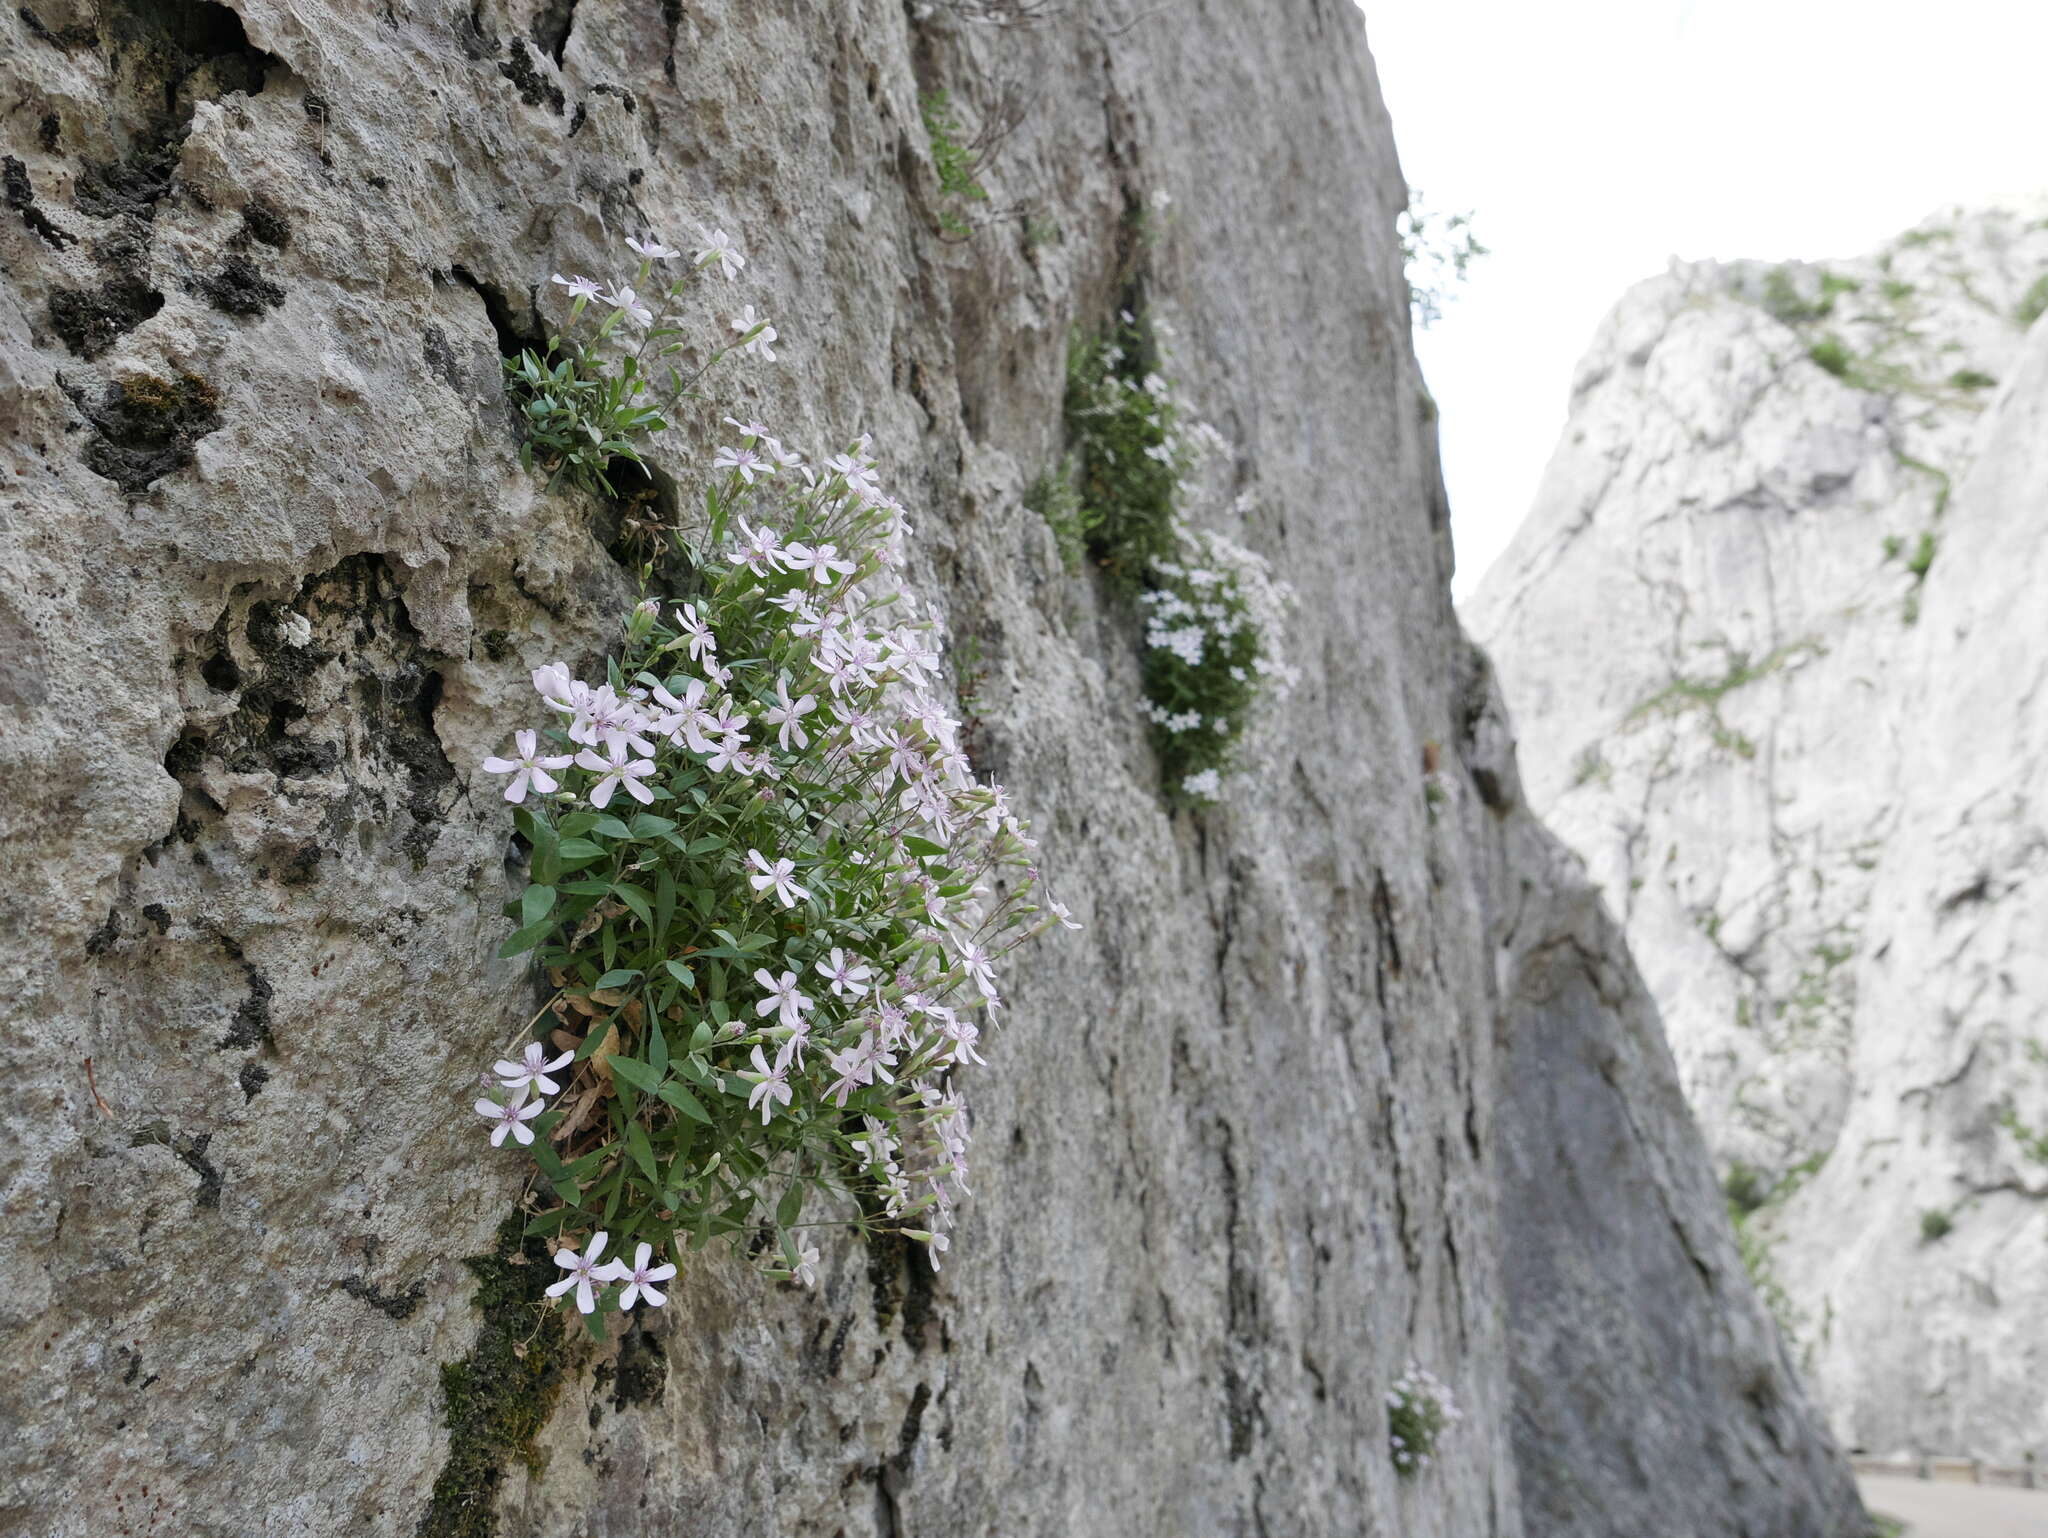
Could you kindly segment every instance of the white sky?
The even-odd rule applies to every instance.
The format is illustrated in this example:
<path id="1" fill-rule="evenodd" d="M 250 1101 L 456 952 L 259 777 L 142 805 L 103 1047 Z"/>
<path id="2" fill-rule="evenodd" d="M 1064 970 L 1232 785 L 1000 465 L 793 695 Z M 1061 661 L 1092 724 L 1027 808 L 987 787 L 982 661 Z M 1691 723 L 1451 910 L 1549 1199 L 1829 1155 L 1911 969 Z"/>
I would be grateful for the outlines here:
<path id="1" fill-rule="evenodd" d="M 1663 270 L 1670 256 L 1822 259 L 1860 254 L 1947 204 L 2007 201 L 2048 185 L 2048 5 L 2039 0 L 1365 0 L 1361 0 L 1406 175 L 1439 212 L 1475 211 L 1478 238 L 1492 250 L 1417 345 L 1440 418 L 1459 567 L 1455 592 L 1467 594 L 1519 524 L 1563 421 L 1571 372 L 1600 318 L 1632 283 Z"/>

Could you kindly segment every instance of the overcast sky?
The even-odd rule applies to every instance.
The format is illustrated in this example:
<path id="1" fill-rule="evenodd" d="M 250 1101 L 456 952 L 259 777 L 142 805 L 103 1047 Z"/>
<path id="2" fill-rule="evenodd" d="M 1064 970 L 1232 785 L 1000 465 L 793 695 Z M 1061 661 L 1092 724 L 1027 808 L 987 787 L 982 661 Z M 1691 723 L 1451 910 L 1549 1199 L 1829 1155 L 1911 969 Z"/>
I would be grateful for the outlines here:
<path id="1" fill-rule="evenodd" d="M 1492 249 L 1434 329 L 1418 337 L 1423 366 L 1438 405 L 1458 556 L 1457 593 L 1467 594 L 1519 523 L 1562 423 L 1571 372 L 1600 318 L 1631 283 L 1663 270 L 1670 256 L 1818 259 L 1859 254 L 1945 205 L 2015 199 L 2048 185 L 2048 4 L 2029 0 L 1361 0 L 1406 175 L 1437 210 L 1475 212 L 1478 237 Z"/>

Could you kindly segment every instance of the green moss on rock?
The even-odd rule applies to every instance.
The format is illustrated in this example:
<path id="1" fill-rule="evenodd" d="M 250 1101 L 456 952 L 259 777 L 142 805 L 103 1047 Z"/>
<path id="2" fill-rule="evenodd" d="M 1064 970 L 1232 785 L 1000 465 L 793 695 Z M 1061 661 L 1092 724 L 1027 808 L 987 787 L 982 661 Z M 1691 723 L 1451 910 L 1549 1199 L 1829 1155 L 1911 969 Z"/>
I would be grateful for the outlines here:
<path id="1" fill-rule="evenodd" d="M 538 1473 L 543 1460 L 533 1441 L 551 1415 L 561 1384 L 565 1330 L 543 1291 L 554 1274 L 544 1242 L 523 1236 L 524 1218 L 515 1211 L 499 1228 L 493 1250 L 463 1262 L 479 1281 L 472 1300 L 483 1321 L 469 1356 L 440 1368 L 450 1449 L 414 1538 L 494 1538 L 498 1530 L 497 1495 L 513 1458 Z"/>

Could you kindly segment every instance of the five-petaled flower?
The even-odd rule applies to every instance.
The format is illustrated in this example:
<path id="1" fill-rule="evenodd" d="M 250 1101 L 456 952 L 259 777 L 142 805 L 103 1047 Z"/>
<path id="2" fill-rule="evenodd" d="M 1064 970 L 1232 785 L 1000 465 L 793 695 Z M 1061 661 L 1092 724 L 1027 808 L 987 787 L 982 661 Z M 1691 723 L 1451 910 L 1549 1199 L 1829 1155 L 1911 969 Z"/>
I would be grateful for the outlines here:
<path id="1" fill-rule="evenodd" d="M 722 228 L 700 232 L 703 243 L 694 252 L 695 264 L 701 268 L 714 262 L 718 264 L 724 277 L 730 282 L 747 261 L 731 238 Z"/>
<path id="2" fill-rule="evenodd" d="M 771 345 L 778 337 L 777 329 L 762 317 L 757 317 L 753 305 L 745 305 L 740 313 L 730 319 L 731 328 L 742 336 L 744 351 L 774 362 L 776 355 Z"/>
<path id="3" fill-rule="evenodd" d="M 753 1071 L 741 1070 L 737 1076 L 755 1084 L 748 1102 L 749 1109 L 760 1107 L 762 1125 L 768 1125 L 775 1104 L 789 1106 L 793 1095 L 786 1079 L 786 1068 L 782 1066 L 771 1067 L 766 1060 L 761 1045 L 752 1048 L 751 1059 L 755 1066 Z"/>
<path id="4" fill-rule="evenodd" d="M 627 1311 L 643 1300 L 651 1306 L 660 1307 L 666 1303 L 666 1295 L 653 1284 L 676 1276 L 677 1268 L 673 1263 L 650 1264 L 654 1247 L 646 1242 L 640 1242 L 630 1266 L 621 1256 L 610 1262 L 607 1268 L 609 1280 L 626 1284 L 619 1295 L 618 1304 L 621 1311 Z"/>
<path id="5" fill-rule="evenodd" d="M 843 948 L 834 947 L 826 958 L 819 959 L 815 965 L 816 971 L 828 980 L 831 992 L 837 998 L 859 998 L 868 992 L 867 979 L 873 975 L 872 969 L 856 957 L 848 957 Z"/>
<path id="6" fill-rule="evenodd" d="M 629 759 L 625 741 L 615 740 L 610 743 L 609 758 L 601 758 L 587 748 L 579 752 L 575 761 L 578 766 L 598 774 L 600 778 L 589 788 L 589 799 L 592 806 L 601 810 L 607 806 L 616 788 L 623 785 L 631 796 L 643 804 L 652 804 L 654 792 L 643 782 L 657 772 L 653 759 Z"/>
<path id="7" fill-rule="evenodd" d="M 762 712 L 762 721 L 779 727 L 778 740 L 782 750 L 789 751 L 793 739 L 798 749 L 808 746 L 809 738 L 801 723 L 801 717 L 815 709 L 817 703 L 815 696 L 805 695 L 793 702 L 788 692 L 788 677 L 785 672 L 777 681 L 777 704 Z"/>
<path id="8" fill-rule="evenodd" d="M 778 977 L 763 967 L 753 972 L 753 978 L 768 994 L 756 1004 L 756 1014 L 765 1016 L 772 1011 L 777 1012 L 781 1025 L 793 1027 L 801 1025 L 803 1013 L 813 1008 L 813 999 L 798 991 L 798 972 L 786 969 Z"/>
<path id="9" fill-rule="evenodd" d="M 545 1110 L 545 1103 L 537 1099 L 516 1098 L 504 1104 L 488 1099 L 478 1099 L 474 1108 L 477 1114 L 495 1122 L 490 1138 L 493 1147 L 502 1146 L 508 1133 L 523 1147 L 534 1143 L 534 1131 L 526 1124 Z"/>
<path id="10" fill-rule="evenodd" d="M 758 896 L 772 889 L 785 908 L 794 907 L 799 900 L 806 899 L 812 894 L 793 880 L 794 862 L 787 858 L 779 858 L 771 863 L 757 850 L 749 849 L 747 862 L 755 868 L 748 876 L 749 883 Z"/>
<path id="11" fill-rule="evenodd" d="M 609 1265 L 600 1265 L 599 1260 L 608 1239 L 607 1231 L 600 1230 L 594 1234 L 581 1255 L 571 1249 L 558 1250 L 554 1256 L 555 1264 L 569 1273 L 546 1289 L 546 1296 L 557 1298 L 574 1287 L 576 1304 L 581 1313 L 590 1314 L 595 1310 L 596 1300 L 593 1287 L 606 1285 L 612 1279 Z"/>
<path id="12" fill-rule="evenodd" d="M 626 239 L 627 246 L 640 255 L 650 260 L 661 260 L 681 255 L 677 249 L 666 245 L 656 237 L 650 234 L 646 243 L 630 237 Z"/>
<path id="13" fill-rule="evenodd" d="M 596 280 L 580 275 L 567 278 L 558 273 L 550 279 L 553 283 L 564 287 L 573 299 L 588 300 L 597 298 L 602 290 Z"/>
<path id="14" fill-rule="evenodd" d="M 642 301 L 633 288 L 627 285 L 619 285 L 613 290 L 602 296 L 606 302 L 624 314 L 628 320 L 643 328 L 651 325 L 654 318 L 652 310 Z"/>
<path id="15" fill-rule="evenodd" d="M 553 793 L 560 787 L 549 771 L 567 768 L 573 761 L 569 755 L 539 755 L 537 744 L 537 733 L 529 728 L 514 733 L 518 757 L 511 759 L 487 757 L 480 766 L 488 773 L 514 775 L 504 794 L 504 800 L 516 804 L 524 802 L 530 786 L 544 795 Z"/>
<path id="16" fill-rule="evenodd" d="M 574 1061 L 574 1051 L 566 1051 L 551 1060 L 547 1059 L 544 1046 L 539 1042 L 529 1042 L 519 1060 L 498 1060 L 493 1070 L 507 1089 L 522 1092 L 529 1087 L 543 1095 L 557 1094 L 560 1089 L 559 1083 L 549 1075 Z"/>

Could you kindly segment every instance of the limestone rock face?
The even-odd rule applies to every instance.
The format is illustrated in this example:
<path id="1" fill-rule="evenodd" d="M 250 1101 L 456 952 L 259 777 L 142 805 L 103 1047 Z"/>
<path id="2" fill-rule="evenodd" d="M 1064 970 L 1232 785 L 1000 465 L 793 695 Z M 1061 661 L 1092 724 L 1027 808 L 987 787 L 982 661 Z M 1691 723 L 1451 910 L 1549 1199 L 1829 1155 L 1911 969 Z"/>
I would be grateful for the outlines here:
<path id="1" fill-rule="evenodd" d="M 1933 218 L 1871 258 L 1822 266 L 1692 265 L 1637 287 L 1616 307 L 1578 371 L 1570 422 L 1527 523 L 1466 609 L 1524 735 L 1531 800 L 1592 868 L 1661 1007 L 1690 1100 L 1746 1219 L 1743 1242 L 1844 1441 L 1876 1450 L 1960 1451 L 2012 1461 L 2048 1442 L 2040 1382 L 2048 1354 L 2048 973 L 2043 973 L 2048 616 L 2042 593 L 2048 331 L 2026 329 L 2048 287 L 2048 221 L 1997 211 Z"/>
<path id="2" fill-rule="evenodd" d="M 1856 1498 L 1763 1325 L 1621 942 L 1519 801 L 1508 727 L 1449 609 L 1445 517 L 1409 343 L 1393 217 L 1406 195 L 1352 5 L 1065 7 L 992 3 L 741 6 L 43 0 L 0 17 L 11 88 L 0 233 L 0 748 L 5 752 L 7 1137 L 0 1141 L 0 1420 L 9 1430 L 0 1532 L 222 1535 L 1140 1533 L 1637 1534 L 1652 1489 L 1674 1534 L 1856 1534 Z M 627 234 L 737 233 L 750 261 L 735 294 L 781 327 L 782 362 L 742 368 L 654 446 L 656 507 L 687 507 L 728 410 L 822 450 L 867 429 L 920 534 L 914 581 L 978 647 L 973 751 L 1035 816 L 1049 873 L 1088 928 L 1013 969 L 1010 1022 L 969 1084 L 981 1174 L 943 1274 L 891 1247 L 828 1240 L 816 1292 L 767 1287 L 741 1259 L 707 1254 L 657 1313 L 596 1348 L 529 1306 L 547 1256 L 516 1241 L 523 1161 L 489 1149 L 468 1105 L 475 1076 L 532 1012 L 526 979 L 494 955 L 521 858 L 480 761 L 526 712 L 533 666 L 600 656 L 632 585 L 607 551 L 622 513 L 524 475 L 499 376 L 555 271 L 617 275 Z M 1296 586 L 1298 689 L 1268 729 L 1262 773 L 1199 816 L 1164 811 L 1139 705 L 1135 618 L 1059 558 L 1023 490 L 1057 460 L 1067 339 L 1140 297 L 1176 323 L 1184 388 L 1230 441 L 1254 510 L 1236 531 Z M 1387 1456 L 1386 1388 L 1412 1358 L 1448 1380 L 1466 1413 L 1426 1475 L 1400 1480 Z M 981 146 L 986 202 L 945 201 L 919 105 L 941 89 Z M 1577 1296 L 1650 1325 L 1625 1349 L 1571 1312 Z M 1577 1225 L 1592 1208 L 1646 1247 L 1620 1268 Z M 1572 1119 L 1582 1094 L 1631 1135 L 1590 1144 Z"/>

